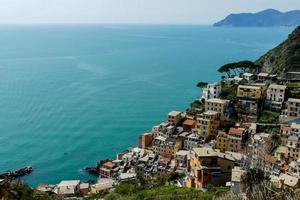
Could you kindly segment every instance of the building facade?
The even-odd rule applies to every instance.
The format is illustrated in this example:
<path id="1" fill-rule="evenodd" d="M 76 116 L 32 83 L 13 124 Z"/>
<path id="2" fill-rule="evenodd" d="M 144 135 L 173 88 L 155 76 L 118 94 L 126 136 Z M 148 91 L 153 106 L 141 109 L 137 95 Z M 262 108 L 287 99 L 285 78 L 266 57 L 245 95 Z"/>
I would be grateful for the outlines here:
<path id="1" fill-rule="evenodd" d="M 195 148 L 191 151 L 190 156 L 190 169 L 191 173 L 186 182 L 186 187 L 199 188 L 205 188 L 210 184 L 216 186 L 224 185 L 228 181 L 230 181 L 231 177 L 231 171 L 234 167 L 235 159 L 231 155 L 227 154 L 221 153 L 210 148 Z"/>
<path id="2" fill-rule="evenodd" d="M 244 135 L 245 128 L 230 128 L 228 135 L 228 146 L 227 150 L 233 152 L 240 152 L 244 151 L 244 147 L 242 146 L 242 142 Z"/>
<path id="3" fill-rule="evenodd" d="M 215 99 L 210 99 L 206 101 L 205 102 L 205 111 L 215 111 L 220 113 L 221 118 L 224 117 L 225 110 L 228 106 L 229 104 L 229 100 L 226 100 L 214 98 Z"/>
<path id="4" fill-rule="evenodd" d="M 271 107 L 279 109 L 281 109 L 283 103 L 285 99 L 285 94 L 286 86 L 282 85 L 272 84 L 268 87 L 267 92 L 267 96 L 266 101 L 267 99 L 267 104 Z"/>
<path id="5" fill-rule="evenodd" d="M 219 98 L 221 91 L 221 87 L 220 83 L 211 83 L 213 84 L 208 84 L 207 87 L 202 90 L 202 95 L 201 99 L 205 99 L 206 100 L 214 98 Z"/>
<path id="6" fill-rule="evenodd" d="M 219 128 L 220 124 L 220 113 L 216 111 L 210 111 L 210 110 L 201 114 L 200 117 L 197 118 L 197 124 L 196 129 L 199 135 L 204 138 L 217 135 L 217 129 Z"/>
<path id="7" fill-rule="evenodd" d="M 286 103 L 287 107 L 287 116 L 290 117 L 300 117 L 300 99 L 291 98 L 290 97 Z"/>
<path id="8" fill-rule="evenodd" d="M 215 144 L 215 148 L 221 150 L 219 151 L 223 152 L 227 151 L 228 145 L 228 134 L 226 132 L 220 131 L 219 131 L 217 136 L 216 139 Z"/>
<path id="9" fill-rule="evenodd" d="M 169 111 L 168 117 L 168 121 L 171 125 L 175 125 L 175 126 L 180 122 L 181 118 L 181 112 L 177 111 L 171 111 L 170 113 Z"/>

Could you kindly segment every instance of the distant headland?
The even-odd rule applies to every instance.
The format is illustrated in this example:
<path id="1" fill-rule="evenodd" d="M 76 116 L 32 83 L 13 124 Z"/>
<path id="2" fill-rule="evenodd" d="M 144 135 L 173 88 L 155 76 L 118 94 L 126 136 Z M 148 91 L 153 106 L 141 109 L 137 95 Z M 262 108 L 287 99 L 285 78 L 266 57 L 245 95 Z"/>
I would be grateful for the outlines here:
<path id="1" fill-rule="evenodd" d="M 224 27 L 222 26 L 231 27 L 270 27 L 287 26 L 291 26 L 291 27 L 300 25 L 300 10 L 296 10 L 285 12 L 281 12 L 277 10 L 273 9 L 267 9 L 257 13 L 245 13 L 231 14 L 229 15 L 224 19 L 214 24 L 213 26 L 218 27 Z"/>

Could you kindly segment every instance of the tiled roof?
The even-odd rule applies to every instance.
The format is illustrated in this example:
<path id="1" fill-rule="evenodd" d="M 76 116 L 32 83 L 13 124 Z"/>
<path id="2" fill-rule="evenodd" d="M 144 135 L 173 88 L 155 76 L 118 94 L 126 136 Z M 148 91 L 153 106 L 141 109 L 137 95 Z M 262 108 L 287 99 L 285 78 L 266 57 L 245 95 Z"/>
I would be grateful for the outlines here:
<path id="1" fill-rule="evenodd" d="M 243 133 L 245 129 L 243 128 L 230 128 L 229 133 L 229 135 L 235 135 L 242 136 Z"/>

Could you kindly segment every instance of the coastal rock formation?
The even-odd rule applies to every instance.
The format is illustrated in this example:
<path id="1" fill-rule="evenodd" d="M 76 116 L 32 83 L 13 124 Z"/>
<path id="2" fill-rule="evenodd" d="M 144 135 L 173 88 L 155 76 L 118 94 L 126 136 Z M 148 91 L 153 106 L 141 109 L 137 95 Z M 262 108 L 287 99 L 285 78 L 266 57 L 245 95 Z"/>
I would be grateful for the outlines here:
<path id="1" fill-rule="evenodd" d="M 269 51 L 255 62 L 255 64 L 262 66 L 262 71 L 264 72 L 276 74 L 283 76 L 289 73 L 295 73 L 300 72 L 300 26 L 299 26 L 290 34 L 286 40 L 279 45 L 273 49 Z"/>
<path id="2" fill-rule="evenodd" d="M 295 26 L 300 25 L 300 11 L 298 10 L 291 11 L 287 12 L 281 12 L 277 10 L 272 9 L 268 9 L 257 13 L 247 13 L 231 14 L 224 19 L 214 24 L 214 26 L 222 26 L 243 27 L 266 27 L 287 26 Z"/>

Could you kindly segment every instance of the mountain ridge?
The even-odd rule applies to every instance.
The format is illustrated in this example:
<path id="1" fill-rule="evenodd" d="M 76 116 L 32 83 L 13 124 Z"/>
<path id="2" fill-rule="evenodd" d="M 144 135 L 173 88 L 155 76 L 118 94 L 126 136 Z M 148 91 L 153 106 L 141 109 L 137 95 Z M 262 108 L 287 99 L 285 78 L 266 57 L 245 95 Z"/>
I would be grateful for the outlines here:
<path id="1" fill-rule="evenodd" d="M 276 47 L 270 50 L 262 56 L 257 60 L 254 63 L 262 67 L 261 70 L 263 72 L 271 73 L 279 75 L 283 77 L 284 76 L 288 73 L 300 72 L 300 26 L 297 26 L 293 32 L 289 34 L 288 38 Z"/>
<path id="2" fill-rule="evenodd" d="M 213 26 L 218 27 L 226 26 L 229 27 L 266 27 L 287 26 L 296 26 L 300 25 L 300 10 L 293 10 L 285 12 L 282 12 L 275 9 L 270 8 L 256 13 L 236 13 L 228 15 L 226 18 L 220 21 L 213 24 Z"/>

